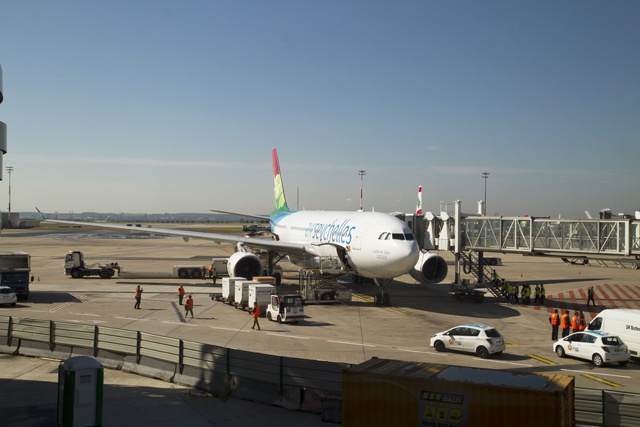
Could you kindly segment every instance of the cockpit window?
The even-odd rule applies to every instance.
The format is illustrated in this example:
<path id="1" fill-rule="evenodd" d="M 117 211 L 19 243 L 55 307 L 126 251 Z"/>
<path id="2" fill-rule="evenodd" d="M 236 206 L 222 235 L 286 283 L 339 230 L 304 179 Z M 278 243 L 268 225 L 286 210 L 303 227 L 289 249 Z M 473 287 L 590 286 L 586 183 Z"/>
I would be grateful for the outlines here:
<path id="1" fill-rule="evenodd" d="M 379 236 L 379 240 L 405 240 L 412 241 L 414 240 L 414 236 L 410 233 L 394 233 L 384 232 Z"/>

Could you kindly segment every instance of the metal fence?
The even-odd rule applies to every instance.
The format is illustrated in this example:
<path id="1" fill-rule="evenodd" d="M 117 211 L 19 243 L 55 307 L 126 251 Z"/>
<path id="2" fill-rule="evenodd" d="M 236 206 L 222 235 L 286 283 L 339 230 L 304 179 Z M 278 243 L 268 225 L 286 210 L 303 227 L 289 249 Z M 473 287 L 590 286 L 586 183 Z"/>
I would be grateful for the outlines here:
<path id="1" fill-rule="evenodd" d="M 214 393 L 223 398 L 230 396 L 264 402 L 296 410 L 314 411 L 320 413 L 324 421 L 341 422 L 342 371 L 351 365 L 261 354 L 134 331 L 53 321 L 0 316 L 0 352 L 31 356 L 45 356 L 64 360 L 74 355 L 90 355 L 96 358 L 105 366 L 191 386 Z M 640 395 L 603 390 L 576 389 L 575 396 L 576 425 L 585 426 L 640 426 Z"/>

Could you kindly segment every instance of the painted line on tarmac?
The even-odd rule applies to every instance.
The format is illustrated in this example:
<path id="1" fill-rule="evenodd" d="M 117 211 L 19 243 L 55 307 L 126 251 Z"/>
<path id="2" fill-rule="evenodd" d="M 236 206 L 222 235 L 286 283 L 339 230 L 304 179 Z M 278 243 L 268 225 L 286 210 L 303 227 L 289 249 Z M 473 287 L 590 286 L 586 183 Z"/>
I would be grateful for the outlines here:
<path id="1" fill-rule="evenodd" d="M 630 376 L 619 375 L 613 374 L 600 373 L 597 375 L 604 376 L 608 376 L 620 378 L 630 379 L 632 377 Z M 576 372 L 585 375 L 590 375 L 590 373 L 586 371 L 579 370 L 561 369 L 563 371 L 572 372 Z"/>
<path id="2" fill-rule="evenodd" d="M 302 336 L 288 335 L 283 333 L 279 333 L 269 332 L 266 334 L 269 335 L 281 337 L 299 339 L 308 340 L 311 338 Z"/>
<path id="3" fill-rule="evenodd" d="M 396 350 L 406 352 L 424 354 L 441 354 L 439 353 L 427 351 L 415 350 L 399 348 L 396 348 Z"/>
<path id="4" fill-rule="evenodd" d="M 327 342 L 334 343 L 343 344 L 360 346 L 367 347 L 373 347 L 373 348 L 377 347 L 376 345 L 360 343 L 353 342 L 341 341 L 327 340 Z"/>
<path id="5" fill-rule="evenodd" d="M 482 361 L 491 362 L 501 364 L 515 365 L 519 366 L 528 367 L 533 367 L 533 365 L 521 363 L 504 361 L 497 360 L 491 359 L 485 358 L 487 359 L 479 358 L 474 358 L 475 360 Z"/>
<path id="6" fill-rule="evenodd" d="M 72 301 L 68 302 L 56 307 L 49 310 L 49 312 L 57 312 L 57 311 L 66 307 L 78 301 L 82 301 L 84 299 L 88 297 L 88 295 L 84 294 L 86 295 L 82 295 L 76 299 L 78 300 L 76 301 Z"/>
<path id="7" fill-rule="evenodd" d="M 622 385 L 606 380 L 590 374 L 582 374 L 583 377 L 605 384 L 611 387 L 622 387 Z"/>
<path id="8" fill-rule="evenodd" d="M 545 358 L 540 357 L 532 354 L 527 354 L 526 356 L 544 363 L 551 365 L 556 365 L 557 363 Z"/>

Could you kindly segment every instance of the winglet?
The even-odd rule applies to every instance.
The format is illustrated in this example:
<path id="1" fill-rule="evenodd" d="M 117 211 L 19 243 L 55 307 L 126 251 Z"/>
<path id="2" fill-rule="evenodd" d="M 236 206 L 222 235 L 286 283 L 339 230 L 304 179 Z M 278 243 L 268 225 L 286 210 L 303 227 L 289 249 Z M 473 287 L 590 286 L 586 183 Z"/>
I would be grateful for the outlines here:
<path id="1" fill-rule="evenodd" d="M 47 219 L 41 211 L 36 207 L 35 208 L 36 210 L 41 216 L 44 221 L 47 221 Z"/>
<path id="2" fill-rule="evenodd" d="M 275 211 L 280 212 L 288 212 L 289 208 L 286 202 L 282 180 L 278 158 L 276 149 L 273 149 L 272 153 L 273 163 L 274 196 Z"/>

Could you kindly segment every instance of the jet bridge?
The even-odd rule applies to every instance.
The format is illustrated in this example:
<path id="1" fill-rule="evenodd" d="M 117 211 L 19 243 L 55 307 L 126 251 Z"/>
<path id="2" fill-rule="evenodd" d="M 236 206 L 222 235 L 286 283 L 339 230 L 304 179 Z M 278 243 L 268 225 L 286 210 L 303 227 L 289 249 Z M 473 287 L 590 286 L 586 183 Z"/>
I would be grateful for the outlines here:
<path id="1" fill-rule="evenodd" d="M 628 265 L 636 269 L 640 264 L 640 213 L 636 213 L 636 219 L 626 216 L 618 218 L 596 219 L 554 219 L 547 217 L 495 217 L 462 213 L 460 200 L 450 204 L 441 204 L 441 212 L 439 216 L 427 211 L 425 215 L 428 225 L 424 238 L 417 233 L 416 237 L 425 249 L 452 251 L 456 258 L 456 283 L 461 283 L 459 275 L 461 267 L 468 273 L 474 263 L 477 269 L 474 274 L 482 284 L 489 271 L 483 258 L 483 253 L 517 253 L 525 255 L 540 255 L 557 256 L 564 260 L 577 259 L 584 263 L 592 259 L 603 265 L 609 263 L 622 267 Z"/>

